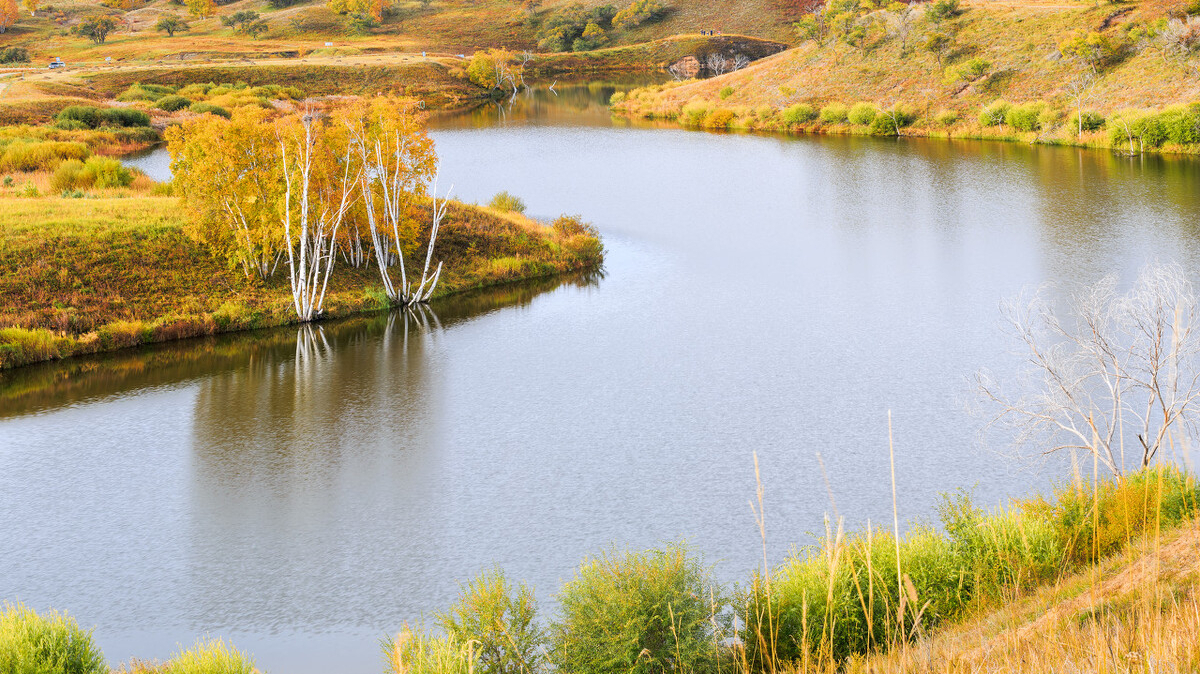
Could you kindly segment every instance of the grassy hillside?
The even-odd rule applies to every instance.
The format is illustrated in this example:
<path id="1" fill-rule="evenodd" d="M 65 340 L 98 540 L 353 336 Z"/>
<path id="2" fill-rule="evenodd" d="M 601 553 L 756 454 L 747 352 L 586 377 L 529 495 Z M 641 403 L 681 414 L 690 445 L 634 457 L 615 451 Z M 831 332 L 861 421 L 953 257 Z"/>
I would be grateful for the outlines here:
<path id="1" fill-rule="evenodd" d="M 121 61 L 211 57 L 226 58 L 244 54 L 259 58 L 298 55 L 322 56 L 425 51 L 449 55 L 502 45 L 512 49 L 536 49 L 538 25 L 573 4 L 576 0 L 547 0 L 531 13 L 517 0 L 433 0 L 429 2 L 402 0 L 387 4 L 381 23 L 374 27 L 354 26 L 319 0 L 274 10 L 263 0 L 243 0 L 219 6 L 216 17 L 187 19 L 191 29 L 171 37 L 154 29 L 163 16 L 189 17 L 187 8 L 167 0 L 128 3 L 128 11 L 105 6 L 98 0 L 68 0 L 54 3 L 32 17 L 22 8 L 19 22 L 0 37 L 0 45 L 22 45 L 43 61 L 57 55 L 71 62 Z M 612 45 L 634 44 L 680 34 L 697 34 L 702 30 L 714 30 L 777 40 L 791 39 L 790 25 L 799 15 L 796 0 L 664 0 L 667 9 L 660 19 L 609 33 Z M 112 16 L 120 25 L 101 46 L 68 32 L 71 28 L 90 16 Z M 245 9 L 259 12 L 269 28 L 256 40 L 222 25 L 220 18 Z M 581 0 L 584 7 L 611 5 L 618 9 L 628 4 L 628 0 Z"/>
<path id="2" fill-rule="evenodd" d="M 183 216 L 175 198 L 133 195 L 94 198 L 22 197 L 6 194 L 0 200 L 0 296 L 4 297 L 0 317 L 0 368 L 145 343 L 295 322 L 286 274 L 277 274 L 265 283 L 225 266 L 185 234 Z M 601 252 L 594 237 L 582 248 L 579 238 L 513 213 L 459 204 L 453 207 L 442 226 L 435 255 L 446 263 L 437 295 L 599 265 Z M 329 317 L 386 308 L 377 268 L 336 265 L 325 304 Z"/>
<path id="3" fill-rule="evenodd" d="M 871 26 L 863 40 L 830 40 L 821 46 L 812 41 L 726 76 L 634 93 L 620 107 L 629 115 L 673 119 L 689 126 L 797 132 L 874 133 L 883 132 L 939 136 L 1007 138 L 1026 141 L 1111 146 L 1116 114 L 1129 109 L 1158 109 L 1200 101 L 1200 39 L 1193 39 L 1189 56 L 1166 54 L 1158 39 L 1144 37 L 1145 32 L 1192 11 L 1185 2 L 1151 2 L 1112 4 L 985 3 L 975 2 L 936 22 L 928 4 L 913 11 L 908 35 L 897 33 L 898 12 L 882 10 L 860 14 L 860 23 Z M 898 111 L 899 125 L 860 123 L 845 116 L 856 103 L 867 103 L 877 111 Z M 1092 63 L 1063 47 L 1074 35 L 1103 41 L 1109 52 Z M 924 45 L 936 34 L 948 35 L 951 45 L 941 56 Z M 1004 105 L 1026 106 L 1026 121 L 1006 118 Z M 1075 115 L 1079 108 L 1096 114 L 1080 133 Z M 998 103 L 997 114 L 981 120 L 985 107 Z M 828 106 L 847 108 L 822 117 L 820 111 Z"/>
<path id="4" fill-rule="evenodd" d="M 843 670 L 847 674 L 941 672 L 1005 672 L 1015 674 L 1059 672 L 1099 672 L 1126 673 L 1155 671 L 1200 672 L 1200 569 L 1200 523 L 1194 522 L 1177 531 L 1146 540 L 1124 553 L 1048 587 L 892 652 L 850 662 Z"/>

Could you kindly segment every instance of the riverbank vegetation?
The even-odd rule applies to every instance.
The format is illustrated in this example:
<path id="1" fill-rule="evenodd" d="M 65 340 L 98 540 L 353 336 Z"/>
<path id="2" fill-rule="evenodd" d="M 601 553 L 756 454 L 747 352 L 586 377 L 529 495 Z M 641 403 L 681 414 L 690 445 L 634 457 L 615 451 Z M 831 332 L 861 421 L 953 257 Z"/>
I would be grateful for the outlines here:
<path id="1" fill-rule="evenodd" d="M 735 586 L 722 586 L 685 544 L 668 544 L 644 552 L 612 548 L 584 561 L 556 597 L 560 610 L 548 623 L 539 619 L 533 590 L 492 569 L 463 585 L 459 599 L 428 626 L 406 626 L 383 643 L 389 673 L 532 672 L 782 672 L 1051 671 L 1143 671 L 1147 664 L 1180 672 L 1200 667 L 1200 647 L 1193 637 L 1200 624 L 1200 524 L 1200 488 L 1191 474 L 1162 463 L 1117 479 L 1072 479 L 1052 492 L 993 509 L 980 508 L 965 491 L 943 496 L 939 527 L 918 523 L 902 535 L 871 525 L 853 533 L 827 517 L 825 535 Z M 0 662 L 67 662 L 38 644 L 53 643 L 54 653 L 78 653 L 102 663 L 89 634 L 59 614 L 38 615 L 22 607 L 7 607 L 0 617 Z M 206 641 L 163 664 L 132 662 L 125 672 L 249 672 L 252 660 L 224 643 Z M 44 667 L 37 672 L 107 672 L 93 663 L 91 669 Z M 31 640 L 33 633 L 54 632 L 54 639 Z"/>
<path id="2" fill-rule="evenodd" d="M 6 198 L 0 217 L 0 294 L 6 298 L 0 327 L 0 368 L 167 340 L 287 324 L 296 321 L 287 280 L 281 275 L 262 281 L 228 265 L 188 235 L 177 196 L 126 196 L 78 198 Z M 437 251 L 444 264 L 438 295 L 598 266 L 603 247 L 591 229 L 576 218 L 561 218 L 554 227 L 516 213 L 451 202 L 441 227 Z M 330 276 L 324 315 L 333 317 L 386 309 L 390 305 L 380 286 L 378 269 L 341 264 Z M 426 241 L 432 218 L 424 205 L 418 233 Z"/>
<path id="3" fill-rule="evenodd" d="M 843 0 L 817 6 L 795 25 L 798 47 L 734 73 L 700 81 L 686 81 L 634 91 L 613 101 L 628 116 L 672 120 L 686 127 L 725 130 L 982 138 L 1109 148 L 1125 153 L 1152 151 L 1195 153 L 1200 147 L 1200 9 L 1181 1 L 1127 3 L 1119 6 L 1050 6 L 1028 1 L 1001 5 L 944 1 L 891 5 Z"/>

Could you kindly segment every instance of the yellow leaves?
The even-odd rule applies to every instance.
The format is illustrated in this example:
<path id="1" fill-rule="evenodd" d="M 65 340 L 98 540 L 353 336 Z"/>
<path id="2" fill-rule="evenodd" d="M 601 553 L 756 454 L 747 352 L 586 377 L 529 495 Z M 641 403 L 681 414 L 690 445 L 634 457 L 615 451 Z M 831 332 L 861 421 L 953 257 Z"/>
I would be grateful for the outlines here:
<path id="1" fill-rule="evenodd" d="M 330 10 L 339 14 L 358 14 L 372 17 L 375 21 L 382 21 L 384 4 L 382 0 L 331 0 L 328 5 Z"/>
<path id="2" fill-rule="evenodd" d="M 210 17 L 216 13 L 216 5 L 214 0 L 184 0 L 192 16 L 201 17 Z"/>
<path id="3" fill-rule="evenodd" d="M 15 24 L 18 18 L 18 9 L 15 0 L 0 0 L 0 33 L 4 33 L 8 28 Z"/>

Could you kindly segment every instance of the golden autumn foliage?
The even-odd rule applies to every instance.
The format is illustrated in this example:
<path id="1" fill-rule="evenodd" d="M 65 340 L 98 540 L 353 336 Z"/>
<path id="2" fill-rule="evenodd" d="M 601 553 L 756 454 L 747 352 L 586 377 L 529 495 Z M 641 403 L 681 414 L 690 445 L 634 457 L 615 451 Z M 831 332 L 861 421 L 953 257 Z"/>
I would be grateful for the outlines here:
<path id="1" fill-rule="evenodd" d="M 372 17 L 375 21 L 382 21 L 384 5 L 383 0 L 331 0 L 329 4 L 329 9 L 339 14 L 355 14 L 368 16 Z"/>
<path id="2" fill-rule="evenodd" d="M 278 205 L 283 193 L 280 171 L 279 147 L 266 112 L 255 108 L 242 108 L 230 119 L 207 114 L 167 130 L 167 137 L 175 188 L 188 215 L 187 234 L 235 266 L 241 266 L 248 275 L 252 271 L 265 278 L 270 274 L 281 248 Z"/>
<path id="3" fill-rule="evenodd" d="M 15 24 L 19 16 L 18 12 L 18 8 L 15 0 L 0 0 L 0 34 L 4 33 L 9 28 Z"/>

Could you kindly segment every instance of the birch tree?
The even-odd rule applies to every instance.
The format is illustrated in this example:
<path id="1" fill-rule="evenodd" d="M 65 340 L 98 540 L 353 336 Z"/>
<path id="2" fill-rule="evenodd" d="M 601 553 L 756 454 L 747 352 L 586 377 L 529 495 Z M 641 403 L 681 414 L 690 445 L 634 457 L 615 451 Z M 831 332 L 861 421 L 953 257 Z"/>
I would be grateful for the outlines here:
<path id="1" fill-rule="evenodd" d="M 441 268 L 440 262 L 430 276 L 430 266 L 440 225 L 447 208 L 447 200 L 438 201 L 435 188 L 433 195 L 432 223 L 426 249 L 426 260 L 420 279 L 410 278 L 406 252 L 416 250 L 418 232 L 423 228 L 418 221 L 421 211 L 418 206 L 430 197 L 430 183 L 436 184 L 436 158 L 431 141 L 424 129 L 426 117 L 411 100 L 383 97 L 343 109 L 339 114 L 363 169 L 358 180 L 368 230 L 386 296 L 396 305 L 407 306 L 427 301 L 436 287 Z M 393 275 L 391 267 L 397 267 L 398 279 Z"/>
<path id="2" fill-rule="evenodd" d="M 355 189 L 363 172 L 351 145 L 338 128 L 325 122 L 323 114 L 310 108 L 300 115 L 281 119 L 275 124 L 284 188 L 284 199 L 281 215 L 284 245 L 294 308 L 301 321 L 309 321 L 321 315 L 329 278 L 334 266 L 337 235 L 356 197 Z"/>
<path id="3" fill-rule="evenodd" d="M 1200 328 L 1197 302 L 1193 288 L 1178 265 L 1146 267 L 1128 293 L 1119 293 L 1113 276 L 1069 296 L 1067 316 L 1060 315 L 1044 291 L 1026 300 L 1006 303 L 1004 313 L 1026 355 L 1025 384 L 1013 393 L 1001 387 L 990 374 L 982 370 L 976 377 L 978 391 L 994 412 L 989 423 L 1011 429 L 1019 446 L 1032 444 L 1046 456 L 1064 450 L 1088 454 L 1113 474 L 1121 477 L 1133 457 L 1142 468 L 1153 462 L 1170 442 L 1188 442 L 1197 431 L 1197 398 L 1200 394 Z"/>

